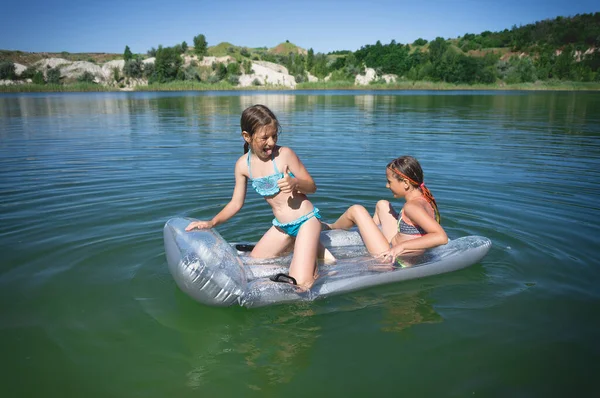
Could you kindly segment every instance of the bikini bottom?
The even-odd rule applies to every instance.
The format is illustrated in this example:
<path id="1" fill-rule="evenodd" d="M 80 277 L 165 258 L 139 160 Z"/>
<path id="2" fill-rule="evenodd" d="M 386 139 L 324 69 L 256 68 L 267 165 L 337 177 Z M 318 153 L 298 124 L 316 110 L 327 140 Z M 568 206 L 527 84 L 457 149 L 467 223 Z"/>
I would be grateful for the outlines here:
<path id="1" fill-rule="evenodd" d="M 295 220 L 288 223 L 281 223 L 275 218 L 272 222 L 273 225 L 283 230 L 287 234 L 293 237 L 296 237 L 301 226 L 304 223 L 311 218 L 314 217 L 321 220 L 320 212 L 319 214 L 319 209 L 315 207 L 312 211 L 305 215 Z"/>

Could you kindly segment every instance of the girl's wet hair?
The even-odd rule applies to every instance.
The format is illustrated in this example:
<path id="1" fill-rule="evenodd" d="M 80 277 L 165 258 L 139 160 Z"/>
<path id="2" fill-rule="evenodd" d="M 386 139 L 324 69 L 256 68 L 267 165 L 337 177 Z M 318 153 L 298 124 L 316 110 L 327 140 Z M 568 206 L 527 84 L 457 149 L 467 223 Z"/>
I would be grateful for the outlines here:
<path id="1" fill-rule="evenodd" d="M 276 117 L 270 109 L 263 105 L 257 104 L 247 108 L 243 111 L 240 122 L 242 131 L 246 131 L 251 136 L 262 127 L 270 125 L 274 125 L 278 134 L 280 131 L 280 125 Z M 249 145 L 246 141 L 244 144 L 244 153 L 247 153 L 249 149 Z"/>
<path id="2" fill-rule="evenodd" d="M 424 185 L 424 176 L 423 171 L 418 161 L 414 158 L 410 156 L 402 156 L 390 162 L 387 166 L 393 173 L 395 178 L 398 180 L 406 179 L 411 185 L 420 190 L 425 198 L 433 207 L 435 214 L 436 222 L 441 223 L 441 217 L 435 199 L 428 188 Z"/>

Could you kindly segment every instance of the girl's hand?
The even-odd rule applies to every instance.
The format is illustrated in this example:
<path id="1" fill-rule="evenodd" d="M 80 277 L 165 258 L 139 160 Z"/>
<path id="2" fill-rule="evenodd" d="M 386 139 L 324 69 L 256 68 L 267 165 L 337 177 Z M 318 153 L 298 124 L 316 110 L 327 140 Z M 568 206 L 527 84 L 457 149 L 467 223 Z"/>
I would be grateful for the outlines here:
<path id="1" fill-rule="evenodd" d="M 297 183 L 296 179 L 291 177 L 289 174 L 289 167 L 290 166 L 286 165 L 283 177 L 277 181 L 279 188 L 282 192 L 287 193 L 295 192 L 297 189 Z"/>
<path id="2" fill-rule="evenodd" d="M 213 227 L 214 225 L 212 221 L 194 221 L 189 224 L 184 230 L 188 232 L 191 231 L 195 229 L 209 229 Z"/>
<path id="3" fill-rule="evenodd" d="M 383 252 L 376 257 L 384 260 L 384 262 L 388 262 L 392 263 L 397 259 L 395 258 L 401 255 L 406 252 L 405 251 L 403 244 L 399 244 L 392 247 L 392 248 L 387 251 Z"/>

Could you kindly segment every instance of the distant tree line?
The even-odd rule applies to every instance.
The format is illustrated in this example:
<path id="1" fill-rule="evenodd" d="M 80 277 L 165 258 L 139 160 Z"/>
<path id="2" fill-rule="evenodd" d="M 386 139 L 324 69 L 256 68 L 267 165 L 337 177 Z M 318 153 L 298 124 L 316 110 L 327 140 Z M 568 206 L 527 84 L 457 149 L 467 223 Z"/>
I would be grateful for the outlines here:
<path id="1" fill-rule="evenodd" d="M 458 47 L 465 51 L 492 48 L 501 48 L 510 47 L 513 51 L 538 52 L 544 49 L 561 49 L 565 46 L 571 45 L 577 50 L 583 50 L 591 47 L 600 48 L 600 12 L 586 14 L 579 14 L 573 17 L 561 17 L 540 21 L 520 27 L 514 26 L 510 30 L 506 29 L 500 32 L 485 31 L 480 34 L 466 34 L 461 38 L 459 38 Z"/>
<path id="2" fill-rule="evenodd" d="M 409 44 L 396 43 L 393 39 L 388 45 L 378 41 L 373 45 L 366 45 L 355 51 L 336 51 L 326 54 L 316 53 L 311 48 L 306 55 L 291 53 L 286 55 L 276 54 L 264 54 L 261 59 L 285 65 L 298 82 L 304 82 L 308 73 L 321 78 L 328 76 L 330 80 L 353 82 L 357 75 L 364 72 L 365 67 L 374 68 L 378 75 L 391 74 L 406 80 L 425 80 L 472 84 L 476 83 L 489 84 L 501 81 L 508 83 L 520 83 L 552 79 L 576 81 L 600 81 L 600 13 L 577 15 L 571 18 L 560 17 L 498 32 L 487 31 L 478 35 L 469 34 L 457 39 L 446 39 L 439 37 L 430 42 L 420 38 Z"/>
<path id="3" fill-rule="evenodd" d="M 135 72 L 130 71 L 126 62 L 125 66 L 125 75 L 135 77 L 147 77 L 149 84 L 160 83 L 165 83 L 175 81 L 204 81 L 208 83 L 216 83 L 221 81 L 225 81 L 233 85 L 239 84 L 239 77 L 243 70 L 246 74 L 251 72 L 251 62 L 248 60 L 243 60 L 227 63 L 229 64 L 218 63 L 214 63 L 209 67 L 200 67 L 197 61 L 193 61 L 184 67 L 182 55 L 188 52 L 188 46 L 186 42 L 170 47 L 159 46 L 158 49 L 153 48 L 148 51 L 148 56 L 154 57 L 154 63 L 147 63 L 143 64 L 141 70 L 135 64 Z M 192 52 L 201 61 L 208 52 L 208 43 L 204 34 L 199 34 L 193 38 L 194 47 Z"/>
<path id="4" fill-rule="evenodd" d="M 530 82 L 552 79 L 579 81 L 600 81 L 600 13 L 577 15 L 571 18 L 561 17 L 499 32 L 484 32 L 478 35 L 467 34 L 461 38 L 447 40 L 439 37 L 430 42 L 420 38 L 410 45 L 397 43 L 393 40 L 385 45 L 378 41 L 373 45 L 367 45 L 352 53 L 330 53 L 330 57 L 335 55 L 334 60 L 328 63 L 326 73 L 339 80 L 350 80 L 366 67 L 374 68 L 378 74 L 393 74 L 409 80 L 426 80 L 456 83 L 493 83 L 500 80 L 510 83 Z M 510 52 L 519 52 L 510 56 Z"/>
<path id="5" fill-rule="evenodd" d="M 294 51 L 284 54 L 269 53 L 266 48 L 249 49 L 230 46 L 225 51 L 236 60 L 227 64 L 218 63 L 201 67 L 197 61 L 184 65 L 182 54 L 195 54 L 200 61 L 208 52 L 208 42 L 202 33 L 193 38 L 193 49 L 189 49 L 186 42 L 169 47 L 151 48 L 145 56 L 132 53 L 129 46 L 125 46 L 123 76 L 116 67 L 112 74 L 116 83 L 128 78 L 146 78 L 150 84 L 177 81 L 200 81 L 215 83 L 224 81 L 236 86 L 242 73 L 252 73 L 252 61 L 260 60 L 272 62 L 285 66 L 298 83 L 307 81 L 310 74 L 322 79 L 351 82 L 367 68 L 374 68 L 380 78 L 386 74 L 394 75 L 401 80 L 421 80 L 468 84 L 480 83 L 487 84 L 498 82 L 513 83 L 534 82 L 538 80 L 600 81 L 600 12 L 552 19 L 497 32 L 486 31 L 479 34 L 466 34 L 455 39 L 437 38 L 431 41 L 419 38 L 411 44 L 398 43 L 393 40 L 388 44 L 377 43 L 365 45 L 356 51 L 335 51 L 327 54 L 317 53 L 311 48 L 305 54 Z M 35 83 L 60 84 L 60 70 L 52 67 L 43 72 L 30 67 L 17 77 L 14 64 L 4 60 L 0 65 L 0 79 L 31 79 Z M 77 81 L 94 83 L 94 76 L 85 72 Z M 145 57 L 154 57 L 154 62 L 144 62 Z"/>

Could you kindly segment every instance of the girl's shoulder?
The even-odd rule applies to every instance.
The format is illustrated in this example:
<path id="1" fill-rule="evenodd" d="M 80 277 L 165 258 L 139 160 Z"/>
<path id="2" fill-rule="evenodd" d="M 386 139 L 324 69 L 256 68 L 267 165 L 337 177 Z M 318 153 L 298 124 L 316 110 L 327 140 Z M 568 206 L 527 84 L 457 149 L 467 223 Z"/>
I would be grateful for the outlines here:
<path id="1" fill-rule="evenodd" d="M 248 157 L 250 152 L 244 154 L 239 157 L 235 164 L 235 169 L 240 171 L 244 174 L 246 174 Z"/>
<path id="2" fill-rule="evenodd" d="M 247 162 L 248 157 L 250 153 L 251 152 L 247 152 L 240 156 L 236 162 L 236 165 L 240 163 Z"/>
<path id="3" fill-rule="evenodd" d="M 295 157 L 297 156 L 294 151 L 290 148 L 289 147 L 279 146 L 278 149 L 278 156 L 283 159 L 286 159 L 290 157 L 291 156 Z"/>
<path id="4" fill-rule="evenodd" d="M 293 153 L 293 150 L 291 148 L 283 146 L 278 146 L 278 150 L 279 154 L 283 154 L 283 155 L 291 153 Z"/>
<path id="5" fill-rule="evenodd" d="M 415 199 L 408 201 L 404 204 L 403 209 L 409 211 L 419 209 L 426 209 L 427 206 L 430 206 L 428 202 L 425 200 L 420 200 L 420 197 L 419 199 Z"/>
<path id="6" fill-rule="evenodd" d="M 419 198 L 407 202 L 404 204 L 403 209 L 405 213 L 412 213 L 420 211 L 423 211 L 429 214 L 433 213 L 433 209 L 430 203 L 424 198 Z"/>

